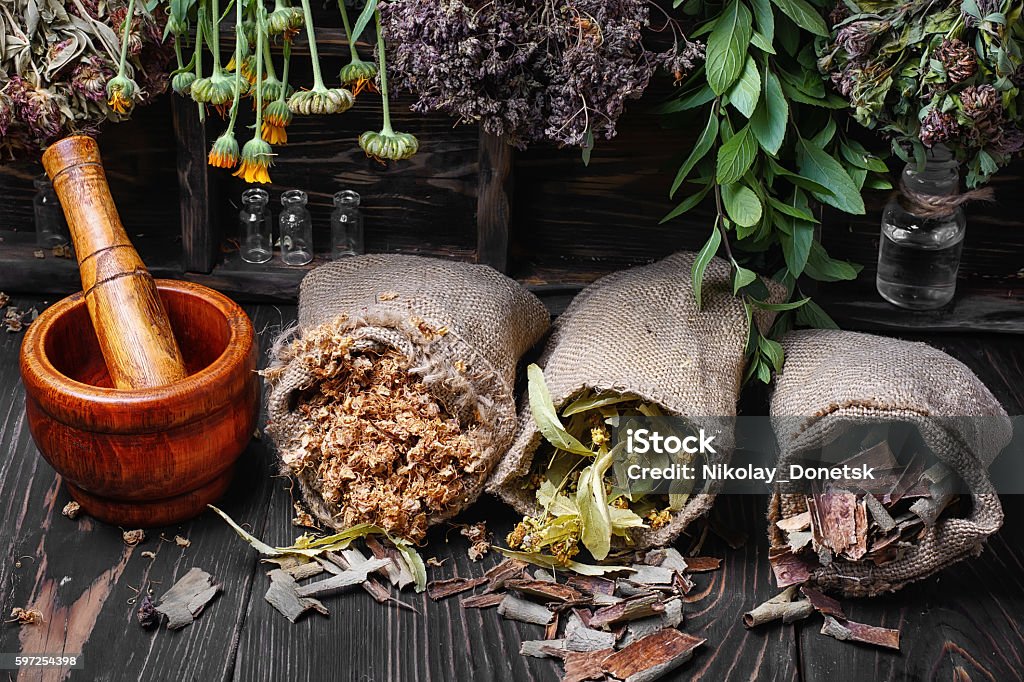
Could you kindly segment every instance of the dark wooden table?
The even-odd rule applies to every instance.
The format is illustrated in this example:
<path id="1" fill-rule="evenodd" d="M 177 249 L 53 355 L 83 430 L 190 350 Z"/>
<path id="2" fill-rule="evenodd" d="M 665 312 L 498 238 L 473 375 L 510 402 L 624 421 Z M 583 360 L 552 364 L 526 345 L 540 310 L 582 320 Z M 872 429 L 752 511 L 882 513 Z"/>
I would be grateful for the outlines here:
<path id="1" fill-rule="evenodd" d="M 125 547 L 119 530 L 82 517 L 72 522 L 60 514 L 69 498 L 58 476 L 38 454 L 27 430 L 16 359 L 22 334 L 0 335 L 0 599 L 4 617 L 16 606 L 40 610 L 46 621 L 35 625 L 4 624 L 0 630 L 0 653 L 82 653 L 85 668 L 69 673 L 69 680 L 165 680 L 206 682 L 263 680 L 384 682 L 394 680 L 555 680 L 560 669 L 554 662 L 520 657 L 519 641 L 543 636 L 540 627 L 503 621 L 493 610 L 462 610 L 456 598 L 437 603 L 408 591 L 399 597 L 419 613 L 378 604 L 361 591 L 328 598 L 329 619 L 313 613 L 293 626 L 264 602 L 267 566 L 221 521 L 208 513 L 182 526 L 151 530 L 142 546 Z M 716 524 L 747 533 L 747 543 L 735 550 L 711 534 L 702 553 L 724 558 L 721 570 L 696 576 L 698 588 L 687 598 L 685 630 L 709 640 L 672 679 L 925 680 L 1024 680 L 1024 500 L 1019 496 L 1004 496 L 1007 523 L 978 559 L 961 563 L 931 579 L 884 598 L 847 603 L 851 619 L 902 629 L 902 652 L 895 653 L 832 640 L 819 634 L 820 620 L 745 630 L 739 615 L 775 593 L 767 561 L 765 499 L 751 496 L 720 497 L 713 512 Z M 296 537 L 288 480 L 277 475 L 272 449 L 254 440 L 241 462 L 239 477 L 221 506 L 270 544 L 289 544 Z M 1024 342 L 1012 335 L 955 335 L 919 337 L 951 353 L 973 368 L 1013 415 L 1024 413 Z M 134 602 L 141 588 L 159 595 L 194 565 L 221 579 L 226 589 L 191 626 L 179 632 L 142 630 L 136 622 Z M 493 554 L 474 564 L 466 558 L 467 541 L 451 528 L 435 528 L 421 554 L 443 560 L 443 567 L 431 569 L 431 578 L 479 575 L 498 560 Z M 249 310 L 265 350 L 277 329 L 294 318 L 294 307 L 250 306 Z M 484 498 L 463 517 L 468 521 L 485 520 L 500 539 L 514 517 L 495 499 Z M 0 679 L 61 679 L 60 673 L 33 671 L 0 673 Z M 178 533 L 192 544 L 181 549 L 172 540 Z"/>

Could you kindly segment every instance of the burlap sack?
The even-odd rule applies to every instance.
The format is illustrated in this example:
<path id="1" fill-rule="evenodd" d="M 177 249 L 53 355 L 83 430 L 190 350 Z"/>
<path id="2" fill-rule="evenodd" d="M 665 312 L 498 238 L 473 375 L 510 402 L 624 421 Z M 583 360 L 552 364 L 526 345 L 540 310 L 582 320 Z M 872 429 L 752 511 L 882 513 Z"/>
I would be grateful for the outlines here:
<path id="1" fill-rule="evenodd" d="M 716 434 L 717 458 L 707 463 L 728 462 L 735 444 L 731 419 L 735 414 L 745 361 L 743 352 L 749 331 L 742 302 L 732 294 L 729 263 L 715 257 L 707 268 L 703 285 L 703 308 L 698 311 L 693 293 L 691 271 L 696 254 L 680 252 L 651 265 L 618 272 L 602 278 L 580 293 L 556 322 L 540 362 L 555 408 L 560 409 L 585 389 L 632 394 L 659 405 L 666 413 L 690 420 L 694 427 Z M 533 420 L 528 401 L 523 400 L 515 442 L 488 482 L 488 488 L 525 516 L 541 512 L 532 491 L 524 489 L 523 482 L 542 437 Z M 709 510 L 719 485 L 706 483 L 667 524 L 657 529 L 635 529 L 631 538 L 639 548 L 663 545 L 677 537 L 688 524 Z M 769 326 L 773 315 L 759 313 L 756 318 L 759 328 Z M 780 288 L 770 284 L 774 301 L 781 293 Z"/>
<path id="2" fill-rule="evenodd" d="M 876 567 L 872 562 L 852 562 L 839 559 L 813 572 L 811 582 L 849 596 L 868 596 L 896 590 L 971 555 L 978 555 L 986 538 L 998 530 L 1003 520 L 1002 508 L 987 474 L 987 467 L 1012 438 L 1012 426 L 1003 408 L 976 376 L 964 364 L 926 344 L 838 330 L 793 331 L 784 338 L 785 364 L 777 378 L 769 409 L 773 417 L 798 417 L 775 421 L 786 424 L 786 432 L 777 434 L 780 450 L 780 471 L 803 453 L 826 444 L 855 424 L 897 420 L 915 425 L 934 454 L 959 475 L 973 495 L 969 517 L 942 519 L 902 557 Z M 769 533 L 772 546 L 783 547 L 787 543 L 775 522 L 807 510 L 803 495 L 779 494 L 778 488 L 769 505 Z M 991 417 L 971 422 L 963 416 Z"/>
<path id="3" fill-rule="evenodd" d="M 514 281 L 487 266 L 405 255 L 383 254 L 342 259 L 316 268 L 301 281 L 297 327 L 274 348 L 278 370 L 268 373 L 268 429 L 281 454 L 303 446 L 296 436 L 302 431 L 292 396 L 310 385 L 311 377 L 302 363 L 288 357 L 288 340 L 295 334 L 304 334 L 323 325 L 334 325 L 361 344 L 375 344 L 396 349 L 411 360 L 412 372 L 422 379 L 432 395 L 465 426 L 471 424 L 478 460 L 467 467 L 470 480 L 462 505 L 427 520 L 432 524 L 447 519 L 478 498 L 488 474 L 510 444 L 516 425 L 514 385 L 518 359 L 549 329 L 550 317 L 542 302 Z M 329 527 L 337 526 L 309 478 L 300 474 L 297 478 L 310 510 Z"/>

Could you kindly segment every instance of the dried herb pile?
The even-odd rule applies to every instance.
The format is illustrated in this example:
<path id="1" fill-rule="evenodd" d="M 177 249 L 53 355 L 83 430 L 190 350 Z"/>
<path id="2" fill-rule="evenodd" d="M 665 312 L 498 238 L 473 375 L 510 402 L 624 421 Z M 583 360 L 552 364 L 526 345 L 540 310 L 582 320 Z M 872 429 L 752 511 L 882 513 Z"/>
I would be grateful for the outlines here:
<path id="1" fill-rule="evenodd" d="M 85 0 L 66 2 L 55 0 L 0 0 L 0 159 L 36 157 L 41 149 L 57 139 L 73 133 L 95 134 L 102 121 L 121 119 L 126 112 L 108 101 L 107 84 L 120 71 L 135 79 L 138 85 L 135 103 L 146 104 L 164 91 L 171 54 L 169 47 L 162 44 L 163 12 L 158 3 Z"/>
<path id="2" fill-rule="evenodd" d="M 342 528 L 369 523 L 415 543 L 425 536 L 429 517 L 462 500 L 465 476 L 479 456 L 465 427 L 432 396 L 423 382 L 410 373 L 409 359 L 393 349 L 354 342 L 351 336 L 327 327 L 292 342 L 291 353 L 319 364 L 309 368 L 315 378 L 311 386 L 296 396 L 296 409 L 304 430 L 295 448 L 280 453 L 291 474 L 315 481 L 314 492 Z"/>
<path id="3" fill-rule="evenodd" d="M 675 548 L 652 550 L 634 557 L 636 563 L 626 566 L 591 568 L 588 575 L 572 575 L 560 583 L 558 574 L 541 567 L 529 573 L 527 562 L 513 556 L 476 578 L 454 578 L 428 583 L 427 594 L 437 601 L 483 586 L 479 593 L 460 599 L 463 608 L 495 608 L 503 618 L 544 627 L 544 638 L 522 641 L 520 655 L 561 660 L 564 667 L 563 681 L 594 680 L 654 680 L 666 675 L 690 659 L 706 640 L 683 631 L 683 600 L 695 586 L 692 573 L 717 570 L 721 560 L 710 557 L 684 558 Z"/>
<path id="4" fill-rule="evenodd" d="M 536 364 L 528 368 L 530 406 L 533 419 L 546 440 L 534 455 L 531 473 L 524 484 L 533 488 L 542 513 L 524 518 L 507 537 L 508 546 L 534 557 L 546 556 L 562 567 L 579 567 L 574 558 L 584 546 L 595 559 L 602 561 L 611 553 L 613 536 L 630 543 L 629 531 L 634 528 L 659 527 L 668 523 L 671 512 L 681 510 L 689 497 L 687 492 L 665 495 L 644 495 L 613 488 L 608 475 L 623 458 L 623 446 L 610 447 L 611 429 L 630 417 L 657 417 L 663 414 L 657 406 L 627 395 L 586 391 L 565 407 L 560 418 L 545 384 L 542 370 Z"/>
<path id="5" fill-rule="evenodd" d="M 926 149 L 941 143 L 950 148 L 967 170 L 966 181 L 969 187 L 979 186 L 1024 149 L 1024 109 L 1021 102 L 1021 88 L 1024 83 L 1024 4 L 1018 0 L 946 0 L 942 2 L 874 0 L 841 4 L 832 18 L 836 20 L 829 42 L 820 49 L 818 65 L 850 103 L 854 118 L 868 128 L 877 129 L 891 139 L 894 152 L 904 160 L 914 159 L 922 166 Z"/>
<path id="6" fill-rule="evenodd" d="M 543 139 L 561 145 L 591 148 L 595 138 L 612 138 L 626 102 L 641 96 L 658 67 L 663 67 L 678 80 L 689 74 L 703 59 L 703 45 L 688 40 L 676 20 L 664 13 L 651 20 L 650 11 L 662 11 L 645 0 L 564 0 L 557 2 L 526 2 L 522 0 L 390 0 L 380 5 L 396 85 L 418 97 L 414 110 L 425 112 L 443 111 L 465 122 L 480 122 L 484 129 L 521 148 Z M 673 48 L 657 54 L 644 47 L 644 32 L 652 27 L 673 32 Z"/>
<path id="7" fill-rule="evenodd" d="M 920 451 L 905 464 L 900 464 L 884 439 L 837 465 L 866 466 L 876 469 L 876 480 L 868 481 L 859 489 L 829 484 L 813 490 L 795 504 L 806 511 L 775 520 L 769 557 L 779 588 L 808 582 L 815 569 L 838 560 L 853 562 L 868 562 L 876 566 L 883 566 L 904 556 L 942 517 L 957 513 L 958 475 L 928 452 Z"/>

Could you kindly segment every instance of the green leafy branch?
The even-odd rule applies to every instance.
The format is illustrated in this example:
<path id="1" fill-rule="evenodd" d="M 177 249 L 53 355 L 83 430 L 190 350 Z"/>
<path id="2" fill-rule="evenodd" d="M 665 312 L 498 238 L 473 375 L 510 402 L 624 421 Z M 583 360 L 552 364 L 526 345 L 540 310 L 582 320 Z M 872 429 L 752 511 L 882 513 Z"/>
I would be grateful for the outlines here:
<path id="1" fill-rule="evenodd" d="M 816 66 L 815 41 L 829 36 L 821 9 L 804 0 L 728 0 L 722 7 L 699 0 L 676 1 L 701 23 L 692 36 L 707 36 L 706 63 L 660 111 L 672 121 L 682 118 L 686 126 L 703 120 L 699 137 L 677 172 L 669 194 L 674 197 L 686 184 L 695 187 L 661 222 L 684 215 L 713 195 L 716 214 L 710 236 L 696 259 L 692 273 L 695 294 L 699 305 L 704 272 L 713 257 L 721 251 L 732 267 L 733 292 L 744 300 L 750 331 L 748 376 L 767 383 L 783 362 L 782 348 L 774 339 L 795 325 L 834 327 L 836 323 L 799 288 L 803 278 L 825 281 L 854 280 L 861 267 L 829 256 L 818 240 L 822 204 L 852 215 L 866 213 L 861 193 L 865 188 L 888 188 L 886 163 L 841 131 L 836 111 L 847 108 L 847 102 L 828 92 Z M 784 303 L 770 303 L 768 289 L 756 272 L 768 273 L 788 291 Z M 757 308 L 781 313 L 767 335 L 762 335 L 752 321 Z"/>

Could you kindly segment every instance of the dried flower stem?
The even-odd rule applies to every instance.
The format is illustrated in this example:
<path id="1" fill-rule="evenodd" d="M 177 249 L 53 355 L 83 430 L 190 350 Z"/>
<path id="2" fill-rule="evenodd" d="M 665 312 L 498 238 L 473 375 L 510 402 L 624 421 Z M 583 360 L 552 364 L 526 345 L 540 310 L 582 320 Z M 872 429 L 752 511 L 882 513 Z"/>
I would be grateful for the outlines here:
<path id="1" fill-rule="evenodd" d="M 379 66 L 380 88 L 382 103 L 383 126 L 381 132 L 386 135 L 392 135 L 394 131 L 391 126 L 386 62 L 385 49 L 385 43 L 382 35 L 381 26 L 381 16 L 379 10 L 375 10 L 375 19 L 377 43 Z"/>
<path id="2" fill-rule="evenodd" d="M 301 0 L 306 28 L 314 79 L 313 91 L 326 91 L 327 89 L 322 78 L 321 70 L 315 36 L 315 29 L 311 10 L 309 0 Z"/>

